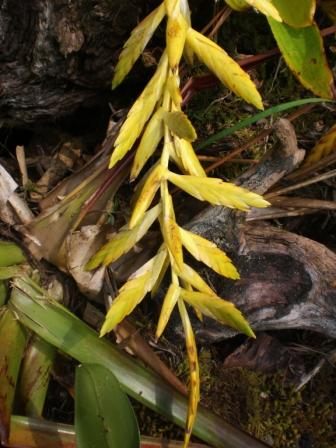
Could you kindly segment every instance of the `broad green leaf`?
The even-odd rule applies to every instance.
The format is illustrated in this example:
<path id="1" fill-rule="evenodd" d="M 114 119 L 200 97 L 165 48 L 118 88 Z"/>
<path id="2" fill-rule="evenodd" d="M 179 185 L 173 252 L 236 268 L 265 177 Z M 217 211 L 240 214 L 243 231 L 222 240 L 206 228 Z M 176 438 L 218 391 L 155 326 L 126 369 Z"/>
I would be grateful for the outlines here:
<path id="1" fill-rule="evenodd" d="M 185 337 L 188 360 L 190 380 L 189 383 L 189 395 L 188 412 L 186 424 L 184 443 L 184 448 L 187 448 L 195 421 L 199 399 L 200 399 L 200 379 L 198 359 L 196 343 L 194 335 L 188 314 L 185 305 L 180 297 L 178 300 L 178 307 L 184 331 Z"/>
<path id="2" fill-rule="evenodd" d="M 119 291 L 118 296 L 114 299 L 106 317 L 100 332 L 100 336 L 102 336 L 109 332 L 128 315 L 133 311 L 136 306 L 140 303 L 148 292 L 153 288 L 160 273 L 166 256 L 166 251 L 161 251 L 133 274 L 131 276 Z"/>
<path id="3" fill-rule="evenodd" d="M 186 39 L 187 32 L 189 28 L 189 24 L 188 23 L 181 13 L 178 13 L 175 18 L 172 16 L 168 17 L 167 25 L 166 30 L 166 43 L 169 65 L 171 69 L 175 69 L 179 64 L 183 51 Z"/>
<path id="4" fill-rule="evenodd" d="M 332 90 L 333 76 L 328 64 L 323 47 L 323 42 L 318 28 L 316 24 L 303 28 L 293 28 L 283 23 L 279 23 L 268 17 L 268 19 L 271 29 L 286 62 L 289 67 L 302 84 L 305 87 L 313 92 L 317 95 L 324 98 L 333 98 Z"/>
<path id="5" fill-rule="evenodd" d="M 180 297 L 190 305 L 198 310 L 203 314 L 246 334 L 251 337 L 255 337 L 253 332 L 248 323 L 239 310 L 230 302 L 222 299 L 216 296 L 207 294 L 200 292 L 188 291 L 182 288 L 180 292 Z"/>
<path id="6" fill-rule="evenodd" d="M 175 135 L 188 141 L 192 141 L 196 140 L 197 136 L 196 132 L 193 126 L 187 116 L 181 111 L 177 111 L 173 112 L 166 112 L 163 116 L 164 121 L 171 131 Z"/>
<path id="7" fill-rule="evenodd" d="M 316 0 L 301 0 L 297 1 L 289 0 L 272 0 L 272 2 L 279 12 L 280 15 L 284 22 L 293 27 L 299 28 L 308 26 L 312 25 L 316 7 Z"/>
<path id="8" fill-rule="evenodd" d="M 199 291 L 209 295 L 211 295 L 215 294 L 214 292 L 202 278 L 196 271 L 186 264 L 184 263 L 183 267 L 179 273 L 178 271 L 178 276 L 182 279 L 188 284 Z"/>
<path id="9" fill-rule="evenodd" d="M 336 124 L 331 127 L 329 131 L 318 140 L 314 147 L 309 153 L 305 161 L 306 166 L 310 165 L 318 161 L 327 156 L 332 152 L 336 150 Z"/>
<path id="10" fill-rule="evenodd" d="M 228 256 L 212 242 L 200 236 L 182 228 L 180 228 L 180 233 L 183 245 L 197 260 L 202 262 L 219 274 L 226 277 L 234 279 L 239 279 L 239 274 Z"/>
<path id="11" fill-rule="evenodd" d="M 115 72 L 112 84 L 112 88 L 116 88 L 120 84 L 131 69 L 135 62 L 141 54 L 165 15 L 165 8 L 163 3 L 154 10 L 138 25 L 134 28 L 129 39 L 127 40 L 119 57 L 119 60 L 115 69 Z"/>
<path id="12" fill-rule="evenodd" d="M 199 160 L 196 155 L 192 146 L 190 142 L 184 139 L 181 139 L 175 136 L 174 139 L 174 144 L 176 156 L 178 157 L 183 168 L 185 173 L 195 176 L 206 177 L 206 174 Z"/>
<path id="13" fill-rule="evenodd" d="M 140 448 L 140 439 L 139 430 L 133 409 L 125 393 L 121 389 L 118 381 L 111 371 L 98 364 L 86 364 L 76 367 L 75 384 L 75 416 L 76 446 L 79 448 L 114 448 L 118 447 L 127 448 Z"/>
<path id="14" fill-rule="evenodd" d="M 161 165 L 157 165 L 150 173 L 145 181 L 140 194 L 137 200 L 132 214 L 129 225 L 130 229 L 137 225 L 142 219 L 146 211 L 150 205 L 158 189 L 165 174 L 165 168 Z"/>
<path id="15" fill-rule="evenodd" d="M 26 258 L 21 248 L 17 244 L 10 242 L 4 241 L 0 241 L 0 267 L 7 267 L 13 265 L 17 265 L 26 261 Z"/>
<path id="16" fill-rule="evenodd" d="M 132 182 L 138 175 L 146 163 L 148 159 L 152 156 L 160 142 L 163 136 L 163 130 L 162 111 L 161 107 L 151 118 L 147 125 L 139 144 L 138 148 L 137 148 L 132 168 L 130 177 Z"/>
<path id="17" fill-rule="evenodd" d="M 197 56 L 220 80 L 224 84 L 237 95 L 241 97 L 246 101 L 252 104 L 259 109 L 263 109 L 262 101 L 261 97 L 249 75 L 220 47 L 212 41 L 196 31 L 190 28 L 187 35 L 187 42 Z"/>
<path id="18" fill-rule="evenodd" d="M 168 249 L 171 258 L 172 264 L 176 264 L 178 270 L 182 269 L 183 265 L 183 257 L 182 244 L 181 240 L 179 227 L 176 222 L 175 217 L 172 199 L 171 195 L 169 194 L 167 184 L 163 186 L 163 194 L 162 201 L 163 201 L 161 226 L 165 244 Z"/>
<path id="19" fill-rule="evenodd" d="M 169 171 L 168 176 L 168 180 L 189 194 L 200 200 L 209 202 L 214 205 L 223 205 L 232 208 L 236 208 L 245 211 L 249 210 L 249 206 L 264 208 L 270 204 L 259 195 L 230 183 L 224 182 L 220 179 L 216 178 L 200 177 L 184 175 L 179 175 Z"/>
<path id="20" fill-rule="evenodd" d="M 96 332 L 71 312 L 51 298 L 46 291 L 42 289 L 25 277 L 14 279 L 12 294 L 9 303 L 10 309 L 14 311 L 16 317 L 24 326 L 55 346 L 62 352 L 82 363 L 96 363 L 104 366 L 114 373 L 121 385 L 124 391 L 138 401 L 184 428 L 187 411 L 187 400 L 156 374 L 119 349 L 105 338 L 99 338 Z M 207 409 L 199 406 L 193 432 L 196 436 L 214 447 L 219 448 L 250 446 L 254 448 L 265 448 L 264 443 L 258 441 L 230 424 Z"/>
<path id="21" fill-rule="evenodd" d="M 141 133 L 146 123 L 152 114 L 155 107 L 162 94 L 163 88 L 167 77 L 168 61 L 166 53 L 165 52 L 162 56 L 156 71 L 154 75 L 132 107 L 128 113 L 127 117 L 121 128 L 114 145 L 114 149 L 111 156 L 109 168 L 112 168 L 118 161 L 122 159 L 131 148 Z"/>
<path id="22" fill-rule="evenodd" d="M 164 299 L 161 310 L 156 332 L 156 339 L 159 339 L 164 331 L 169 320 L 172 312 L 177 302 L 180 292 L 180 287 L 176 284 L 172 283 L 169 287 Z"/>
<path id="23" fill-rule="evenodd" d="M 129 229 L 127 225 L 123 227 L 113 236 L 111 240 L 102 247 L 91 259 L 85 267 L 89 270 L 97 268 L 101 264 L 107 265 L 115 261 L 134 247 L 135 244 L 146 234 L 148 230 L 160 214 L 162 209 L 160 204 L 157 205 L 144 214 L 142 221 L 132 229 Z"/>
<path id="24" fill-rule="evenodd" d="M 12 411 L 16 386 L 21 362 L 24 352 L 26 341 L 25 330 L 20 324 L 12 311 L 6 307 L 2 307 L 0 311 L 0 385 L 0 430 L 1 442 L 5 443 L 8 439 L 9 432 L 10 418 Z"/>

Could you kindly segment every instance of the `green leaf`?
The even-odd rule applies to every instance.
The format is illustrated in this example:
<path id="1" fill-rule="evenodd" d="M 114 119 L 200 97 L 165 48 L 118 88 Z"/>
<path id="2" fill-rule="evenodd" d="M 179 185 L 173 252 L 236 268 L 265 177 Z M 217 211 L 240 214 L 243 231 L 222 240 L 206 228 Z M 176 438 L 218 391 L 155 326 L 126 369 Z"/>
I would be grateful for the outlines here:
<path id="1" fill-rule="evenodd" d="M 187 410 L 187 399 L 177 392 L 154 373 L 111 344 L 108 340 L 99 338 L 96 332 L 65 308 L 52 299 L 40 288 L 28 279 L 22 277 L 14 280 L 12 296 L 9 305 L 21 323 L 55 346 L 60 350 L 83 364 L 92 363 L 103 365 L 114 373 L 120 383 L 123 390 L 137 400 L 180 426 L 184 427 Z M 193 433 L 198 437 L 216 448 L 240 448 L 244 447 L 265 448 L 265 444 L 256 440 L 201 406 L 199 407 Z"/>
<path id="2" fill-rule="evenodd" d="M 14 243 L 5 241 L 0 241 L 0 267 L 5 267 L 22 263 L 27 260 L 23 252 L 19 246 Z"/>
<path id="3" fill-rule="evenodd" d="M 328 64 L 323 47 L 323 42 L 318 28 L 316 24 L 303 28 L 293 28 L 286 24 L 277 22 L 271 18 L 267 18 L 274 36 L 287 64 L 294 74 L 302 84 L 305 87 L 317 95 L 324 98 L 333 98 L 332 90 L 333 76 Z"/>
<path id="4" fill-rule="evenodd" d="M 289 25 L 293 27 L 298 28 L 309 26 L 313 23 L 313 18 L 315 13 L 316 5 L 316 0 L 301 0 L 297 1 L 289 0 L 272 0 L 272 2 L 277 9 L 280 14 L 281 18 Z"/>
<path id="5" fill-rule="evenodd" d="M 75 424 L 77 448 L 90 448 L 94 447 L 105 448 L 114 448 L 118 447 L 129 448 L 138 448 L 140 445 L 140 439 L 138 425 L 132 408 L 126 395 L 121 389 L 119 384 L 116 378 L 111 371 L 100 365 L 96 364 L 85 364 L 76 368 L 75 387 Z"/>
<path id="6" fill-rule="evenodd" d="M 2 307 L 0 311 L 0 399 L 0 428 L 1 442 L 5 443 L 8 439 L 9 432 L 10 418 L 12 411 L 16 384 L 26 341 L 25 332 L 13 312 L 6 307 Z"/>

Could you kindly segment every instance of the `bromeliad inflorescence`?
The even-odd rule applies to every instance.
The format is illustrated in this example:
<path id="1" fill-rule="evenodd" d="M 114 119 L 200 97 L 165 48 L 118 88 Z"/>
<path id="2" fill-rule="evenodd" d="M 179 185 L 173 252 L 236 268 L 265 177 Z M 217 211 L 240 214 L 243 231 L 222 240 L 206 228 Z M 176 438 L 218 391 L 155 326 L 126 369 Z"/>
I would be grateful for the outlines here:
<path id="1" fill-rule="evenodd" d="M 122 287 L 108 312 L 101 330 L 101 336 L 110 331 L 121 321 L 141 302 L 148 292 L 156 291 L 169 266 L 171 281 L 163 303 L 156 334 L 159 339 L 166 326 L 176 304 L 184 327 L 190 370 L 190 387 L 189 408 L 186 426 L 185 447 L 188 444 L 199 400 L 199 372 L 195 340 L 188 314 L 186 304 L 193 308 L 199 317 L 207 315 L 252 337 L 253 332 L 244 318 L 232 303 L 218 297 L 201 276 L 184 262 L 184 250 L 219 274 L 234 279 L 239 278 L 239 274 L 226 254 L 213 243 L 180 227 L 176 221 L 172 197 L 168 187 L 173 184 L 199 200 L 245 211 L 251 206 L 264 208 L 269 204 L 259 195 L 217 178 L 208 178 L 193 149 L 192 143 L 196 138 L 196 132 L 188 118 L 181 109 L 179 66 L 183 53 L 190 61 L 195 55 L 231 90 L 258 108 L 262 108 L 261 97 L 247 73 L 217 45 L 191 27 L 188 0 L 166 0 L 134 29 L 121 54 L 114 76 L 113 87 L 117 86 L 124 78 L 142 52 L 163 18 L 167 15 L 166 46 L 155 73 L 129 112 L 116 140 L 110 163 L 111 168 L 126 155 L 139 139 L 131 172 L 131 180 L 135 180 L 157 148 L 161 148 L 160 157 L 144 176 L 130 221 L 89 261 L 88 268 L 93 269 L 102 264 L 108 265 L 130 250 L 145 234 L 157 219 L 160 224 L 163 242 L 156 255 L 134 273 Z M 158 203 L 150 208 L 157 191 L 161 197 Z M 171 164 L 178 168 L 179 173 L 172 171 Z"/>

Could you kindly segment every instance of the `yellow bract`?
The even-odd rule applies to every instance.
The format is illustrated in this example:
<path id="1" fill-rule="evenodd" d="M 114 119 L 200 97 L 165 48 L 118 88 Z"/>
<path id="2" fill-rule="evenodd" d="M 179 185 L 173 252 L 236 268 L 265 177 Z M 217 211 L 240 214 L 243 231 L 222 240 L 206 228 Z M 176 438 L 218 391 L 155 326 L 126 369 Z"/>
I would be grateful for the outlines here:
<path id="1" fill-rule="evenodd" d="M 129 72 L 136 61 L 143 51 L 153 34 L 164 17 L 165 13 L 165 6 L 162 4 L 153 11 L 135 28 L 133 30 L 130 37 L 125 43 L 117 64 L 112 84 L 112 89 L 118 86 Z"/>
<path id="2" fill-rule="evenodd" d="M 169 128 L 171 132 L 175 135 L 188 141 L 192 141 L 196 140 L 197 136 L 196 132 L 193 126 L 190 121 L 185 114 L 181 111 L 176 111 L 172 112 L 165 112 L 163 116 L 164 121 Z"/>
<path id="3" fill-rule="evenodd" d="M 86 267 L 89 270 L 97 268 L 101 264 L 107 265 L 115 261 L 134 247 L 134 246 L 147 232 L 153 223 L 158 217 L 162 209 L 160 203 L 145 214 L 141 222 L 131 230 L 129 230 L 128 226 L 125 226 L 118 231 L 109 242 L 104 245 L 92 258 L 89 262 Z"/>
<path id="4" fill-rule="evenodd" d="M 144 184 L 136 203 L 130 220 L 129 227 L 131 229 L 140 222 L 145 212 L 150 205 L 160 185 L 161 181 L 166 173 L 166 169 L 159 164 L 152 171 L 148 176 Z"/>
<path id="5" fill-rule="evenodd" d="M 248 336 L 255 337 L 254 333 L 240 311 L 230 302 L 222 299 L 214 295 L 206 294 L 202 292 L 188 291 L 182 288 L 180 292 L 180 297 L 190 305 L 194 307 L 203 314 L 246 334 Z"/>
<path id="6" fill-rule="evenodd" d="M 327 156 L 332 152 L 336 150 L 336 123 L 315 145 L 314 147 L 308 155 L 305 162 L 305 166 L 310 165 L 318 161 Z"/>
<path id="7" fill-rule="evenodd" d="M 172 263 L 176 264 L 176 267 L 180 270 L 183 266 L 183 255 L 182 246 L 179 227 L 176 222 L 175 217 L 173 206 L 172 199 L 168 191 L 167 185 L 165 185 L 162 187 L 164 191 L 162 199 L 163 200 L 162 223 L 162 231 L 164 238 L 165 243 L 169 252 Z"/>
<path id="8" fill-rule="evenodd" d="M 169 287 L 164 299 L 162 306 L 158 324 L 156 332 L 156 339 L 159 339 L 164 331 L 169 320 L 172 312 L 177 302 L 180 292 L 180 287 L 177 285 L 172 283 Z"/>
<path id="9" fill-rule="evenodd" d="M 121 128 L 115 143 L 115 147 L 112 153 L 109 168 L 113 167 L 131 148 L 143 129 L 145 124 L 151 115 L 158 101 L 161 97 L 167 74 L 168 65 L 168 61 L 166 53 L 164 53 L 154 75 L 130 110 L 124 123 Z"/>
<path id="10" fill-rule="evenodd" d="M 139 145 L 136 151 L 135 157 L 131 171 L 131 180 L 134 180 L 138 175 L 147 161 L 154 153 L 163 136 L 162 108 L 159 108 L 149 121 L 144 132 Z"/>
<path id="11" fill-rule="evenodd" d="M 270 0 L 245 0 L 249 5 L 255 8 L 267 16 L 269 16 L 276 20 L 280 22 L 282 22 L 282 20 L 277 9 L 276 8 L 272 3 Z"/>
<path id="12" fill-rule="evenodd" d="M 131 313 L 136 306 L 140 303 L 145 296 L 153 287 L 161 271 L 166 255 L 165 251 L 161 251 L 132 275 L 124 286 L 120 290 L 118 296 L 114 300 L 107 314 L 103 325 L 100 332 L 100 336 L 104 335 L 108 332 L 114 329 L 116 325 L 122 321 L 127 315 Z"/>
<path id="13" fill-rule="evenodd" d="M 239 274 L 228 256 L 213 243 L 198 235 L 184 229 L 180 227 L 180 233 L 183 245 L 197 260 L 202 262 L 219 274 L 232 279 L 239 279 Z"/>
<path id="14" fill-rule="evenodd" d="M 178 274 L 180 278 L 184 280 L 187 284 L 191 285 L 194 288 L 203 293 L 211 295 L 215 294 L 214 292 L 202 278 L 196 271 L 186 264 L 184 263 L 183 267 Z"/>
<path id="15" fill-rule="evenodd" d="M 181 139 L 176 136 L 175 135 L 174 140 L 176 156 L 179 160 L 182 171 L 188 174 L 195 176 L 206 177 L 206 174 L 194 151 L 192 146 L 190 142 L 184 139 Z"/>
<path id="16" fill-rule="evenodd" d="M 200 381 L 199 368 L 196 343 L 194 335 L 188 314 L 185 305 L 180 297 L 178 300 L 178 305 L 185 336 L 187 353 L 188 357 L 190 374 L 189 393 L 189 401 L 184 443 L 183 447 L 186 448 L 189 442 L 193 426 L 196 416 L 198 403 L 200 398 Z"/>
<path id="17" fill-rule="evenodd" d="M 166 38 L 167 50 L 169 65 L 171 69 L 175 69 L 178 65 L 180 61 L 183 51 L 186 39 L 187 32 L 189 28 L 189 24 L 182 15 L 183 14 L 179 14 L 175 17 L 168 17 L 166 32 Z"/>
<path id="18" fill-rule="evenodd" d="M 191 195 L 202 201 L 207 201 L 214 205 L 222 205 L 232 208 L 236 208 L 245 211 L 249 210 L 250 206 L 263 208 L 269 206 L 269 203 L 259 195 L 230 183 L 224 182 L 220 179 L 214 178 L 200 177 L 176 174 L 169 171 L 167 176 L 168 180 Z"/>
<path id="19" fill-rule="evenodd" d="M 199 59 L 231 90 L 236 94 L 259 109 L 263 109 L 262 100 L 256 87 L 247 73 L 220 47 L 212 41 L 191 28 L 189 28 L 187 36 L 187 41 L 190 46 Z"/>
<path id="20" fill-rule="evenodd" d="M 169 92 L 171 98 L 174 104 L 177 109 L 180 109 L 182 98 L 179 87 L 179 81 L 178 76 L 170 71 L 169 77 L 168 77 L 166 86 Z"/>

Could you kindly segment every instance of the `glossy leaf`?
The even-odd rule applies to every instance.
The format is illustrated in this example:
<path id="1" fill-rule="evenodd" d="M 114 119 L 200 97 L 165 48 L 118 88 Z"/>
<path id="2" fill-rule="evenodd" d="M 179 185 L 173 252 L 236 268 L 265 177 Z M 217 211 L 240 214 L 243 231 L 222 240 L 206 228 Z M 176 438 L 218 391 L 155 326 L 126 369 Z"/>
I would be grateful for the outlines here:
<path id="1" fill-rule="evenodd" d="M 336 150 L 336 124 L 331 127 L 331 129 L 325 134 L 324 134 L 322 138 L 318 140 L 313 149 L 309 153 L 305 161 L 305 165 L 310 165 L 318 161 L 327 156 L 332 152 Z"/>
<path id="2" fill-rule="evenodd" d="M 316 0 L 301 0 L 297 1 L 289 0 L 272 0 L 272 2 L 277 9 L 280 15 L 284 22 L 293 27 L 297 27 L 298 28 L 307 26 L 312 25 L 316 7 Z"/>
<path id="3" fill-rule="evenodd" d="M 177 111 L 173 112 L 166 112 L 163 117 L 166 124 L 169 128 L 173 134 L 188 141 L 192 141 L 196 140 L 197 136 L 196 132 L 193 126 L 187 116 L 181 111 Z"/>
<path id="4" fill-rule="evenodd" d="M 263 208 L 270 204 L 259 195 L 230 183 L 224 182 L 220 179 L 214 178 L 189 176 L 187 175 L 180 175 L 170 172 L 169 171 L 168 176 L 169 181 L 196 198 L 203 201 L 207 201 L 214 205 L 223 205 L 232 208 L 236 208 L 244 211 L 248 210 L 250 206 Z"/>
<path id="5" fill-rule="evenodd" d="M 180 297 L 190 305 L 198 309 L 201 313 L 233 328 L 253 338 L 254 334 L 248 323 L 239 310 L 232 303 L 213 295 L 181 289 L 181 293 Z"/>
<path id="6" fill-rule="evenodd" d="M 219 274 L 229 278 L 235 279 L 239 279 L 239 274 L 228 256 L 212 242 L 200 236 L 182 228 L 180 228 L 180 232 L 183 246 L 198 260 L 202 262 Z"/>
<path id="7" fill-rule="evenodd" d="M 166 256 L 165 251 L 161 251 L 133 274 L 131 276 L 119 291 L 118 296 L 114 299 L 106 317 L 100 332 L 100 336 L 104 335 L 108 332 L 112 331 L 116 325 L 124 319 L 127 315 L 131 313 L 134 309 L 143 299 L 148 292 L 153 288 L 160 273 Z"/>
<path id="8" fill-rule="evenodd" d="M 196 31 L 190 28 L 187 35 L 187 41 L 190 46 L 197 56 L 220 80 L 224 84 L 237 95 L 241 97 L 246 101 L 252 104 L 259 109 L 263 109 L 262 100 L 256 87 L 247 73 L 220 47 L 212 41 Z"/>
<path id="9" fill-rule="evenodd" d="M 141 54 L 165 15 L 165 8 L 163 3 L 154 10 L 138 25 L 134 28 L 129 39 L 127 40 L 119 57 L 119 60 L 115 69 L 115 72 L 112 84 L 112 88 L 116 88 L 120 84 L 131 69 L 135 62 Z"/>
<path id="10" fill-rule="evenodd" d="M 148 230 L 161 213 L 161 205 L 159 204 L 144 214 L 142 221 L 132 229 L 130 229 L 126 226 L 122 227 L 112 238 L 109 242 L 104 245 L 91 259 L 86 266 L 87 269 L 94 269 L 102 264 L 107 265 L 115 261 L 134 247 L 135 244 L 146 234 Z"/>
<path id="11" fill-rule="evenodd" d="M 185 335 L 186 347 L 188 359 L 190 380 L 189 383 L 189 395 L 188 412 L 186 424 L 184 444 L 184 448 L 187 448 L 195 421 L 199 399 L 200 399 L 200 377 L 196 343 L 189 317 L 185 306 L 182 300 L 179 298 L 178 303 L 179 311 Z"/>
<path id="12" fill-rule="evenodd" d="M 158 101 L 161 97 L 167 74 L 168 64 L 168 60 L 166 54 L 164 53 L 154 75 L 128 113 L 127 117 L 121 128 L 114 145 L 114 149 L 111 156 L 109 167 L 112 168 L 118 161 L 124 157 L 126 153 L 130 150 L 142 131 L 146 123 L 150 117 Z"/>
<path id="13" fill-rule="evenodd" d="M 111 371 L 98 364 L 85 364 L 76 367 L 75 386 L 75 420 L 76 440 L 78 448 L 90 448 L 94 447 L 105 448 L 113 448 L 117 447 L 130 448 L 140 448 L 140 439 L 138 425 L 132 408 L 126 395 L 121 389 L 117 380 Z"/>
<path id="14" fill-rule="evenodd" d="M 287 64 L 293 73 L 306 88 L 323 98 L 332 98 L 332 91 L 333 75 L 328 65 L 323 46 L 323 42 L 318 28 L 316 24 L 303 28 L 293 28 L 283 23 L 279 23 L 270 18 L 268 20 L 274 36 Z"/>

